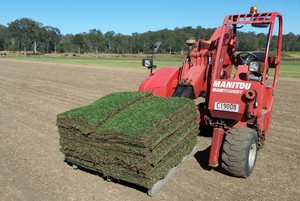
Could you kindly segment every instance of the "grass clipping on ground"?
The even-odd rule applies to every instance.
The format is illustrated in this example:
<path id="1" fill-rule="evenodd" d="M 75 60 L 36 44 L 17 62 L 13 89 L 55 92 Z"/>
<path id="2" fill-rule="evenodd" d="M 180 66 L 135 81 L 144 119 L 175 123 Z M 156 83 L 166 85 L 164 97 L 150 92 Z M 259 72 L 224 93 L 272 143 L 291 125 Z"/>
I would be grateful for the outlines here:
<path id="1" fill-rule="evenodd" d="M 197 116 L 197 112 L 196 107 L 193 101 L 185 98 L 165 98 L 152 96 L 150 93 L 140 92 L 121 92 L 107 95 L 101 98 L 89 105 L 61 113 L 57 117 L 57 124 L 60 135 L 60 140 L 61 150 L 67 161 L 78 165 L 88 169 L 98 171 L 104 176 L 108 176 L 120 180 L 133 183 L 144 187 L 150 189 L 156 182 L 165 177 L 169 170 L 180 163 L 183 157 L 192 151 L 197 142 L 196 137 L 198 133 Z"/>

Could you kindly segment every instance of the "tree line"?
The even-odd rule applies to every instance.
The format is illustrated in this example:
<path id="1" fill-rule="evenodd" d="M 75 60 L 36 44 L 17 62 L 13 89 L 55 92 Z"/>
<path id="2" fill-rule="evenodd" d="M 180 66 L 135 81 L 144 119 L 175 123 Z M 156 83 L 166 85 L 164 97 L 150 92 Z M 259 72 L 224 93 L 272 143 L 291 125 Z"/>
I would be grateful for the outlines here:
<path id="1" fill-rule="evenodd" d="M 135 32 L 130 35 L 125 35 L 111 31 L 103 33 L 98 29 L 92 29 L 86 32 L 75 34 L 69 34 L 63 35 L 58 28 L 50 26 L 45 26 L 41 23 L 28 18 L 21 18 L 10 23 L 6 26 L 0 24 L 0 51 L 24 51 L 25 55 L 29 50 L 35 54 L 42 53 L 61 53 L 70 52 L 82 54 L 83 53 L 94 53 L 97 55 L 101 53 L 128 54 L 128 53 L 137 54 L 141 53 L 146 54 L 152 53 L 153 44 L 158 41 L 162 42 L 158 53 L 166 53 L 177 54 L 187 50 L 185 43 L 185 38 L 192 36 L 198 39 L 202 38 L 207 40 L 214 33 L 215 29 L 209 28 L 204 28 L 200 26 L 193 28 L 189 26 L 172 30 L 165 29 L 157 31 L 150 31 L 143 33 L 139 33 Z M 257 34 L 254 32 L 238 32 L 239 38 L 237 45 L 237 51 L 260 50 L 265 42 L 266 34 L 262 33 Z M 287 33 L 283 37 L 283 51 L 300 51 L 300 34 Z M 273 43 L 277 40 L 275 35 L 275 40 L 272 40 Z"/>

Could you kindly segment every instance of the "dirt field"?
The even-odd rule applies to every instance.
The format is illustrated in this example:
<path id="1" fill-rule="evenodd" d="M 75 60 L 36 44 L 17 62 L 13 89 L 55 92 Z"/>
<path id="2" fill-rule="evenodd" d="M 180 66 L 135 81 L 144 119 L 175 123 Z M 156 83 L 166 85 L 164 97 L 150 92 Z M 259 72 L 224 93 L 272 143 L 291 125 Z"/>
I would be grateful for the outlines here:
<path id="1" fill-rule="evenodd" d="M 144 69 L 137 70 L 129 69 L 101 69 L 86 67 L 52 64 L 17 62 L 0 60 L 0 200 L 23 200 L 27 201 L 42 200 L 56 201 L 61 200 L 67 201 L 76 200 L 80 201 L 103 200 L 150 201 L 159 200 L 195 200 L 300 200 L 300 131 L 299 127 L 300 121 L 300 79 L 280 78 L 276 96 L 271 133 L 267 138 L 266 147 L 260 151 L 254 172 L 248 179 L 242 179 L 230 177 L 218 171 L 207 168 L 206 163 L 210 138 L 199 137 L 200 152 L 190 159 L 161 190 L 155 197 L 151 198 L 145 193 L 133 188 L 113 182 L 109 182 L 94 174 L 79 170 L 74 170 L 64 162 L 64 157 L 59 150 L 59 135 L 55 124 L 57 114 L 69 109 L 87 104 L 111 92 L 124 91 L 136 91 L 141 81 L 148 75 L 148 71 Z"/>

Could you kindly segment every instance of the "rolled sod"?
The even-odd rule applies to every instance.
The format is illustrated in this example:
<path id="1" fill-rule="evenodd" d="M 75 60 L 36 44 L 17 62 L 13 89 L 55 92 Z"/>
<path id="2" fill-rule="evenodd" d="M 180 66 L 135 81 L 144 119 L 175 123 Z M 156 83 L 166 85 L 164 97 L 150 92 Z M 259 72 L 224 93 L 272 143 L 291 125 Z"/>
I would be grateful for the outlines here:
<path id="1" fill-rule="evenodd" d="M 150 189 L 156 182 L 164 177 L 171 168 L 179 164 L 184 156 L 191 152 L 197 142 L 196 137 L 198 133 L 197 116 L 197 110 L 193 101 L 185 98 L 165 98 L 152 96 L 152 94 L 143 92 L 121 92 L 107 95 L 86 106 L 70 110 L 62 113 L 57 116 L 57 124 L 60 137 L 61 152 L 65 155 L 65 159 L 70 162 L 88 169 L 95 170 L 106 176 L 136 184 Z"/>

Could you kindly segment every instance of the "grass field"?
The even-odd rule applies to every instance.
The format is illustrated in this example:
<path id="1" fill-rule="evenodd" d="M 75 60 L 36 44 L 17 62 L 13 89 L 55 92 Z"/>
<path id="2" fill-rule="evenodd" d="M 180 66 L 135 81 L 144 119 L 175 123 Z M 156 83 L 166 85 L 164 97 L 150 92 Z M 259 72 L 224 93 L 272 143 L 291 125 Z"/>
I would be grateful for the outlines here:
<path id="1" fill-rule="evenodd" d="M 110 67 L 133 68 L 141 68 L 142 66 L 142 62 L 141 64 L 142 57 L 135 58 L 113 57 L 107 58 L 109 57 L 97 57 L 99 58 L 93 57 L 66 57 L 56 56 L 58 57 L 50 56 L 52 57 L 46 56 L 9 56 L 7 57 L 0 57 L 0 59 L 5 59 L 25 61 L 47 62 L 54 63 L 62 63 L 80 65 L 87 65 L 101 67 Z M 155 58 L 154 60 L 154 64 L 158 66 L 156 67 L 171 66 L 181 66 L 183 59 L 183 55 L 182 58 L 167 57 L 167 58 L 161 57 L 163 58 Z"/>
<path id="2" fill-rule="evenodd" d="M 97 58 L 92 56 L 70 57 L 54 56 L 4 56 L 0 57 L 0 61 L 2 59 L 25 61 L 43 62 L 52 63 L 61 63 L 79 65 L 84 65 L 100 67 L 110 67 L 133 68 L 143 68 L 141 64 L 141 59 L 144 57 L 139 55 L 134 57 L 119 57 L 111 55 L 101 56 Z M 280 76 L 285 77 L 291 77 L 300 78 L 300 52 L 292 52 L 288 53 L 283 53 L 283 59 L 281 63 Z M 154 64 L 159 68 L 166 66 L 181 66 L 183 61 L 184 55 L 155 55 Z"/>
<path id="3" fill-rule="evenodd" d="M 300 78 L 300 61 L 282 61 L 280 70 L 279 75 L 280 76 L 285 77 L 289 77 Z"/>

